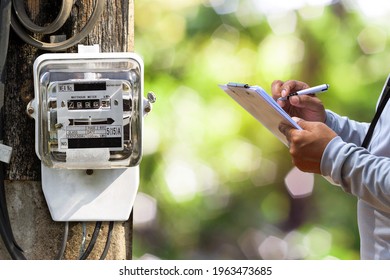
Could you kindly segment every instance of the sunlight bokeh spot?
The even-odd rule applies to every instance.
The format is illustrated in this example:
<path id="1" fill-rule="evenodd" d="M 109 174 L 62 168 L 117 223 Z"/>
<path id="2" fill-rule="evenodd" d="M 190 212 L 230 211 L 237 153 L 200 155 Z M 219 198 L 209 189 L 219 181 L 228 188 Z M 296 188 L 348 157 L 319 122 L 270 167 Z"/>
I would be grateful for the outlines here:
<path id="1" fill-rule="evenodd" d="M 298 168 L 294 167 L 290 171 L 285 178 L 285 184 L 288 191 L 293 198 L 300 198 L 308 196 L 312 194 L 314 186 L 314 176 L 312 173 L 308 173 L 300 171 Z"/>
<path id="2" fill-rule="evenodd" d="M 303 243 L 309 251 L 311 256 L 315 258 L 326 257 L 329 253 L 331 248 L 332 242 L 332 236 L 329 232 L 324 229 L 318 227 L 314 227 L 308 232 L 304 238 Z"/>
<path id="3" fill-rule="evenodd" d="M 252 1 L 259 12 L 269 15 L 270 14 L 277 14 L 297 9 L 305 5 L 305 0 L 298 0 L 294 1 L 286 0 L 276 0 L 272 1 L 262 0 L 254 0 Z"/>
<path id="4" fill-rule="evenodd" d="M 377 0 L 369 0 L 371 1 L 363 0 L 358 0 L 354 2 L 356 2 L 359 9 L 363 15 L 372 20 L 381 19 L 379 18 L 385 19 L 386 17 L 388 21 L 388 17 L 390 14 L 390 3 L 389 1 Z M 353 2 L 351 1 L 345 1 L 348 2 Z"/>
<path id="5" fill-rule="evenodd" d="M 313 6 L 308 6 L 302 7 L 299 11 L 299 15 L 306 20 L 311 20 L 319 18 L 324 14 L 324 10 L 325 10 L 324 6 L 316 5 L 311 5 Z"/>
<path id="6" fill-rule="evenodd" d="M 211 5 L 217 14 L 226 14 L 235 12 L 237 10 L 239 2 L 239 0 L 208 0 L 210 5 Z"/>
<path id="7" fill-rule="evenodd" d="M 248 228 L 250 229 L 245 230 L 238 239 L 238 243 L 242 252 L 243 252 L 247 259 L 258 259 L 260 255 L 258 248 L 259 248 L 262 243 L 266 238 L 266 234 L 261 231 L 257 229 L 252 228 Z"/>
<path id="8" fill-rule="evenodd" d="M 272 75 L 275 77 L 281 77 L 282 80 L 284 76 L 290 76 L 291 66 L 293 64 L 299 63 L 303 60 L 305 52 L 305 45 L 303 41 L 299 38 L 291 35 L 287 36 L 282 36 L 268 35 L 260 44 L 258 50 L 259 55 L 258 58 L 258 62 L 264 72 L 264 75 Z"/>
<path id="9" fill-rule="evenodd" d="M 284 237 L 284 241 L 286 241 L 288 245 L 288 250 L 287 259 L 292 259 L 290 260 L 299 259 L 305 259 L 309 254 L 309 250 L 304 246 L 303 242 L 305 235 L 295 230 L 290 232 Z"/>
<path id="10" fill-rule="evenodd" d="M 254 185 L 259 187 L 274 183 L 277 177 L 277 170 L 278 172 L 277 164 L 274 162 L 265 158 L 261 158 L 259 168 L 255 171 L 257 172 L 253 172 L 251 179 Z"/>
<path id="11" fill-rule="evenodd" d="M 281 260 L 286 259 L 287 255 L 288 247 L 287 242 L 275 236 L 268 236 L 262 243 L 258 248 L 261 258 L 267 260 Z"/>
<path id="12" fill-rule="evenodd" d="M 386 46 L 388 36 L 386 31 L 378 27 L 372 26 L 363 29 L 358 36 L 357 39 L 360 47 L 365 54 L 372 54 L 382 52 L 385 48 L 385 44 Z"/>
<path id="13" fill-rule="evenodd" d="M 296 28 L 297 21 L 297 17 L 296 13 L 292 11 L 289 11 L 282 14 L 272 14 L 268 16 L 267 17 L 268 22 L 272 30 L 275 34 L 280 35 L 290 34 L 294 32 Z"/>
<path id="14" fill-rule="evenodd" d="M 160 133 L 158 128 L 149 123 L 148 125 L 144 125 L 143 134 L 143 154 L 145 155 L 149 155 L 155 153 L 158 149 L 160 142 Z"/>
<path id="15" fill-rule="evenodd" d="M 207 126 L 207 130 L 211 137 L 216 134 L 222 137 L 231 137 L 237 135 L 238 132 L 242 123 L 242 119 L 240 115 L 237 111 L 238 108 L 231 105 L 235 105 L 233 100 L 225 99 L 218 99 L 215 101 L 208 104 L 208 110 L 213 111 L 213 118 L 210 119 Z M 223 90 L 220 91 L 221 97 L 225 97 Z"/>
<path id="16" fill-rule="evenodd" d="M 267 220 L 268 222 L 273 223 L 280 223 L 284 221 L 288 216 L 289 212 L 290 202 L 287 196 L 281 193 L 274 192 L 270 192 L 264 199 L 261 204 L 261 210 L 264 216 Z"/>
<path id="17" fill-rule="evenodd" d="M 151 226 L 155 220 L 157 215 L 157 200 L 152 197 L 144 193 L 140 192 L 138 192 L 133 208 L 133 223 L 135 228 L 145 228 Z"/>
<path id="18" fill-rule="evenodd" d="M 326 6 L 332 3 L 333 2 L 335 1 L 333 0 L 306 0 L 306 5 L 311 6 L 319 6 L 321 7 Z"/>
<path id="19" fill-rule="evenodd" d="M 256 10 L 253 9 L 253 3 L 249 0 L 240 1 L 240 2 L 239 6 L 235 14 L 237 18 L 241 25 L 245 26 L 243 27 L 248 27 L 253 26 L 260 23 L 264 20 L 264 16 Z"/>
<path id="20" fill-rule="evenodd" d="M 259 148 L 252 144 L 244 140 L 238 140 L 233 141 L 227 145 L 224 151 L 225 154 L 225 158 L 229 160 L 232 165 L 238 170 L 242 172 L 248 172 L 252 171 L 256 169 L 260 166 L 261 152 Z"/>
<path id="21" fill-rule="evenodd" d="M 193 198 L 197 192 L 197 188 L 198 182 L 197 177 L 192 167 L 186 162 L 178 160 L 169 164 L 165 172 L 165 178 L 168 187 L 175 200 L 179 202 L 187 201 Z"/>

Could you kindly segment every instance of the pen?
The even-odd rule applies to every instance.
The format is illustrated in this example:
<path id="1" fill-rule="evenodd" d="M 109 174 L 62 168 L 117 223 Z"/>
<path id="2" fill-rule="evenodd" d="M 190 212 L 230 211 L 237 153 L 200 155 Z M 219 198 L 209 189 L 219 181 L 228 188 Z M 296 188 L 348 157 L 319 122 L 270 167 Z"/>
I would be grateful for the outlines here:
<path id="1" fill-rule="evenodd" d="M 329 86 L 328 84 L 324 84 L 305 89 L 292 93 L 285 97 L 281 97 L 277 99 L 283 101 L 287 100 L 292 96 L 301 95 L 305 95 L 317 93 L 322 92 L 328 90 Z"/>

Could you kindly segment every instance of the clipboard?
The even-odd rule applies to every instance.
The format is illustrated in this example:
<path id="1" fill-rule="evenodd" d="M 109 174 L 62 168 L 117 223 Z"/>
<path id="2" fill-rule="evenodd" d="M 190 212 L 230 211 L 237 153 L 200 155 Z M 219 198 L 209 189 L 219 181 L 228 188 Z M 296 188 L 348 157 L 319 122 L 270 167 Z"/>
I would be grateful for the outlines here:
<path id="1" fill-rule="evenodd" d="M 222 89 L 242 107 L 261 123 L 283 143 L 288 147 L 288 142 L 284 134 L 279 131 L 279 127 L 282 122 L 296 129 L 303 130 L 280 106 L 264 89 L 257 85 L 251 86 L 247 84 L 237 83 L 229 83 L 224 85 L 218 85 Z"/>

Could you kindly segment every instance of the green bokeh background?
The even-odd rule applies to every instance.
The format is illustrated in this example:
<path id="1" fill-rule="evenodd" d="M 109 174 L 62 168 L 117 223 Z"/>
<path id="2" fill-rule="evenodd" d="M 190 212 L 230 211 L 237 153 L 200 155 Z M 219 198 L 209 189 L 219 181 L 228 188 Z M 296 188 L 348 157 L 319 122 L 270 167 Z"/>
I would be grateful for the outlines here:
<path id="1" fill-rule="evenodd" d="M 273 80 L 299 79 L 313 85 L 330 83 L 330 90 L 320 96 L 326 107 L 338 113 L 360 121 L 369 121 L 373 115 L 377 99 L 390 69 L 389 26 L 384 16 L 367 17 L 357 5 L 357 1 L 322 1 L 188 0 L 135 0 L 135 51 L 143 57 L 145 64 L 145 92 L 154 91 L 158 99 L 144 122 L 144 154 L 141 166 L 141 181 L 137 200 L 134 209 L 134 225 L 133 256 L 138 259 L 359 259 L 359 239 L 356 218 L 356 199 L 316 174 L 312 194 L 300 198 L 292 197 L 286 187 L 285 178 L 293 167 L 286 147 L 220 89 L 217 85 L 233 81 L 261 85 L 268 93 Z M 371 7 L 376 8 L 373 0 Z"/>

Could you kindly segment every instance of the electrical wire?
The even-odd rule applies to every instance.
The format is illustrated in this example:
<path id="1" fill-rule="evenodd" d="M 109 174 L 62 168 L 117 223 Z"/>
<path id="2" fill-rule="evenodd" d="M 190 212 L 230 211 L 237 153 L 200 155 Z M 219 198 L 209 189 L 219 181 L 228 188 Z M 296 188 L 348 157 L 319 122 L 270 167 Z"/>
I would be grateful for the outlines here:
<path id="1" fill-rule="evenodd" d="M 1 0 L 0 5 L 0 51 L 1 49 L 0 56 L 0 68 L 1 82 L 4 86 L 4 82 L 5 76 L 4 78 L 5 64 L 7 55 L 10 27 L 9 29 L 11 18 L 11 0 Z M 4 88 L 0 88 L 1 92 L 0 93 L 2 98 L 4 98 L 4 91 L 3 93 Z"/>
<path id="2" fill-rule="evenodd" d="M 107 237 L 104 249 L 99 259 L 100 260 L 104 260 L 106 258 L 110 245 L 111 241 L 112 233 L 114 227 L 114 223 L 115 222 L 111 221 L 109 223 L 108 233 L 107 231 Z"/>
<path id="3" fill-rule="evenodd" d="M 55 259 L 58 260 L 62 260 L 65 252 L 68 238 L 69 230 L 69 222 L 64 222 L 64 232 L 62 241 L 60 250 L 59 251 Z"/>
<path id="4" fill-rule="evenodd" d="M 105 4 L 105 0 L 95 0 L 94 8 L 90 17 L 88 21 L 80 32 L 68 39 L 64 41 L 56 43 L 49 43 L 43 42 L 38 40 L 28 33 L 26 29 L 22 27 L 25 26 L 28 30 L 33 30 L 37 28 L 42 28 L 31 24 L 31 20 L 27 20 L 23 15 L 26 14 L 24 7 L 23 0 L 13 0 L 15 12 L 11 15 L 11 25 L 13 29 L 18 35 L 19 37 L 27 43 L 37 48 L 50 51 L 62 51 L 75 45 L 85 38 L 92 30 L 100 18 L 104 8 Z M 55 21 L 55 28 L 57 24 L 61 22 L 65 22 L 68 16 L 66 13 L 68 8 L 63 8 Z M 71 2 L 73 6 L 73 0 L 63 0 L 62 7 L 70 5 Z"/>
<path id="5" fill-rule="evenodd" d="M 86 234 L 86 223 L 84 222 L 82 222 L 82 237 L 80 247 L 79 253 L 79 257 L 81 257 L 85 250 Z"/>
<path id="6" fill-rule="evenodd" d="M 11 0 L 1 0 L 0 3 L 0 70 L 0 140 L 2 143 L 3 137 L 3 107 L 4 99 L 5 77 L 5 66 L 7 55 L 10 28 L 11 8 Z M 3 240 L 4 244 L 12 259 L 17 260 L 22 260 L 26 259 L 21 248 L 16 242 L 13 234 L 11 225 L 10 223 L 7 205 L 4 180 L 5 175 L 4 172 L 4 167 L 3 163 L 0 163 L 0 234 Z"/>
<path id="7" fill-rule="evenodd" d="M 99 222 L 96 222 L 94 230 L 90 241 L 85 251 L 80 258 L 80 260 L 86 260 L 90 254 L 94 247 L 97 239 L 99 235 L 102 222 L 101 221 L 97 221 Z"/>
<path id="8" fill-rule="evenodd" d="M 71 12 L 73 5 L 73 0 L 66 1 L 62 1 L 61 7 L 57 17 L 53 22 L 47 25 L 43 26 L 39 26 L 34 23 L 28 16 L 25 9 L 24 1 L 18 1 L 14 0 L 12 1 L 15 12 L 15 14 L 19 21 L 23 26 L 25 28 L 30 31 L 34 33 L 45 34 L 50 34 L 55 32 L 63 26 L 68 18 Z"/>
<path id="9" fill-rule="evenodd" d="M 0 173 L 0 206 L 1 204 L 0 213 L 0 233 L 4 244 L 12 259 L 15 260 L 27 260 L 23 253 L 23 251 L 20 247 L 16 242 L 14 237 L 10 223 L 9 218 L 5 196 L 4 175 L 3 165 L 1 162 Z"/>
<path id="10" fill-rule="evenodd" d="M 22 260 L 26 259 L 21 248 L 15 240 L 10 222 L 6 198 L 5 186 L 4 182 L 5 180 L 5 176 L 4 163 L 0 162 L 0 220 L 0 230 L 1 236 L 6 247 L 12 259 L 17 260 Z M 2 142 L 3 136 L 3 126 L 4 122 L 3 113 L 3 107 L 0 110 L 0 142 Z"/>

